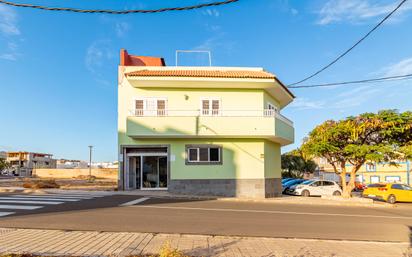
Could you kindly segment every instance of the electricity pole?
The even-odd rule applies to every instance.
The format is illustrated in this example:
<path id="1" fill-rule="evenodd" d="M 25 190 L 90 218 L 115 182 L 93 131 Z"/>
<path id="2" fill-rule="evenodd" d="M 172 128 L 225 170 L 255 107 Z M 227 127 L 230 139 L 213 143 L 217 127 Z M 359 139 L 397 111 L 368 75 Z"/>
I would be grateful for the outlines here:
<path id="1" fill-rule="evenodd" d="M 92 177 L 91 176 L 92 172 L 91 174 L 92 164 L 92 150 L 93 146 L 91 145 L 87 146 L 89 147 L 89 179 L 90 181 Z"/>

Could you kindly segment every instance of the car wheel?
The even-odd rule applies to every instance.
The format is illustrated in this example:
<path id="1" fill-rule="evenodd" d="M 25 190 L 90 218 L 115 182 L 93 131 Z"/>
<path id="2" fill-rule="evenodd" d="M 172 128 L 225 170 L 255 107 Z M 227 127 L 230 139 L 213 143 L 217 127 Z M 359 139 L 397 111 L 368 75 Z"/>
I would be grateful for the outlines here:
<path id="1" fill-rule="evenodd" d="M 333 191 L 333 196 L 341 196 L 341 192 L 339 191 L 335 191 L 334 193 Z"/>
<path id="2" fill-rule="evenodd" d="M 396 199 L 395 195 L 389 195 L 387 199 L 387 202 L 391 204 L 392 204 L 396 203 Z"/>
<path id="3" fill-rule="evenodd" d="M 310 192 L 307 190 L 303 190 L 301 194 L 301 195 L 305 197 L 309 197 L 310 196 Z"/>

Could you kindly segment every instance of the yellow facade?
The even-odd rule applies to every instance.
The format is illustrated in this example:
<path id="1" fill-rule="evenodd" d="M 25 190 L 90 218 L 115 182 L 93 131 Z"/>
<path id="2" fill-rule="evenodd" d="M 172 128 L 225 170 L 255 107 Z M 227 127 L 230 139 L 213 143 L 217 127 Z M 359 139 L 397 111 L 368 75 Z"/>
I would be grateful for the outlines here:
<path id="1" fill-rule="evenodd" d="M 170 77 L 154 78 L 150 77 L 129 78 L 124 75 L 137 69 L 150 69 L 150 67 L 119 67 L 118 112 L 118 134 L 120 161 L 120 181 L 126 176 L 123 171 L 129 167 L 124 163 L 127 159 L 127 148 L 156 146 L 167 148 L 168 167 L 170 184 L 185 181 L 200 183 L 198 187 L 215 184 L 212 189 L 221 192 L 235 181 L 234 188 L 228 195 L 245 195 L 248 191 L 261 190 L 263 195 L 259 192 L 253 192 L 254 196 L 266 197 L 265 190 L 275 191 L 266 187 L 280 187 L 281 170 L 280 159 L 280 147 L 294 142 L 294 132 L 293 123 L 280 114 L 280 110 L 294 98 L 274 80 L 262 79 L 193 78 L 180 78 Z M 188 165 L 188 145 L 210 145 L 220 147 L 221 160 L 219 165 Z M 136 114 L 136 100 L 151 99 L 161 99 L 165 105 L 161 111 L 147 111 Z M 219 100 L 219 115 L 201 115 L 202 99 Z M 272 180 L 279 184 L 274 185 Z M 223 183 L 221 188 L 218 183 Z M 200 181 L 206 181 L 203 185 Z M 256 185 L 250 183 L 261 183 Z"/>

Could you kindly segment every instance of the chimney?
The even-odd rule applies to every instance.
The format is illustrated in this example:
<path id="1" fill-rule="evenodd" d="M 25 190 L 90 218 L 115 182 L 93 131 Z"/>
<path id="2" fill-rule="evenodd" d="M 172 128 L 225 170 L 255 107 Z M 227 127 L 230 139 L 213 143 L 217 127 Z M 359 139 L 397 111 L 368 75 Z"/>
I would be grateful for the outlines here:
<path id="1" fill-rule="evenodd" d="M 120 51 L 120 66 L 166 66 L 164 59 L 160 57 L 139 56 L 129 55 L 127 51 L 128 50 L 126 50 L 122 48 Z"/>

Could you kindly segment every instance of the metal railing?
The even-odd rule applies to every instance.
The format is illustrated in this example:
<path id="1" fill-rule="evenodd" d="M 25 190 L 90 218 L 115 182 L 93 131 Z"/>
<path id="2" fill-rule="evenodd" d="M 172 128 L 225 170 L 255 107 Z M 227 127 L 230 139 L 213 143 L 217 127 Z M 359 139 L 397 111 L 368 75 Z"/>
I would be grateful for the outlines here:
<path id="1" fill-rule="evenodd" d="M 293 127 L 293 122 L 275 110 L 271 109 L 251 110 L 228 110 L 216 109 L 180 110 L 158 109 L 150 110 L 137 109 L 133 110 L 129 110 L 129 116 L 147 117 L 161 117 L 165 116 L 174 117 L 194 117 L 198 116 L 211 117 L 275 117 L 283 121 L 289 125 Z"/>

